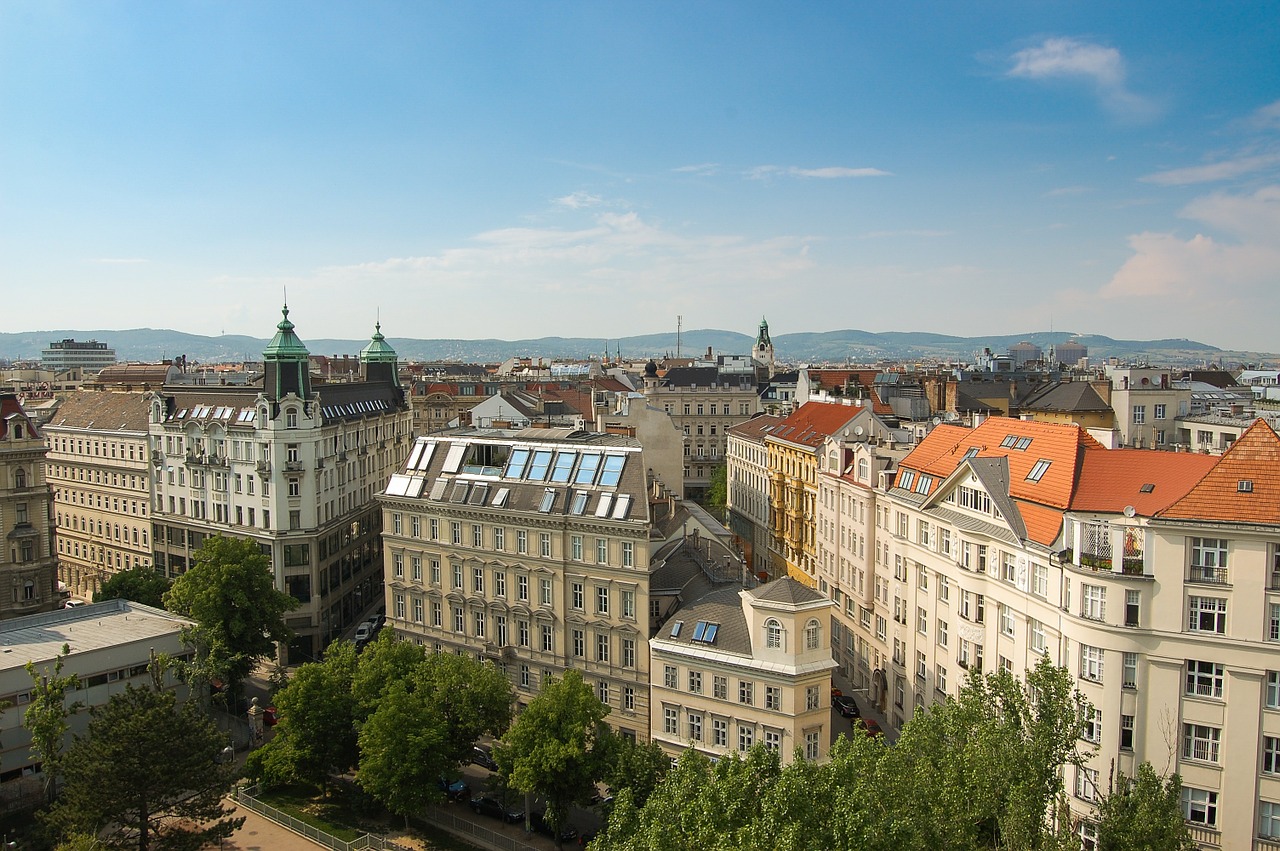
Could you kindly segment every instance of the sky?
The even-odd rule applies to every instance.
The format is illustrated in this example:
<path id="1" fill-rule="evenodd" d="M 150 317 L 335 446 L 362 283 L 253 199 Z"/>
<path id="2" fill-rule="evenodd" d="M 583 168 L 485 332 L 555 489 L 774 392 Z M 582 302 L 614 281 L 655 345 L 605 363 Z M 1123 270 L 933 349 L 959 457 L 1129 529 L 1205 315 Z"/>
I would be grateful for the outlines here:
<path id="1" fill-rule="evenodd" d="M 0 18 L 0 330 L 161 328 L 270 337 L 286 296 L 301 339 L 366 337 L 378 319 L 388 337 L 601 337 L 708 328 L 753 332 L 764 315 L 773 334 L 844 329 L 1002 335 L 1054 330 L 1129 339 L 1188 338 L 1234 350 L 1280 351 L 1280 18 L 1275 2 L 701 2 L 287 2 L 149 2 L 5 0 Z"/>

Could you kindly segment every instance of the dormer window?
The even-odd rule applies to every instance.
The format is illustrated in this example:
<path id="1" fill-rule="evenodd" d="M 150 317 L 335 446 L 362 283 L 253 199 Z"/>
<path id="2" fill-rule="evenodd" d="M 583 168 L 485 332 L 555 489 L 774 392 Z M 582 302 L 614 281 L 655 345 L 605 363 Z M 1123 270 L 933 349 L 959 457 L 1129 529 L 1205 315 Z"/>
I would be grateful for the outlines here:
<path id="1" fill-rule="evenodd" d="M 764 623 L 765 637 L 765 644 L 768 649 L 784 649 L 784 631 L 780 622 L 776 619 L 770 618 Z"/>
<path id="2" fill-rule="evenodd" d="M 286 411 L 286 428 L 293 429 L 298 428 L 298 413 L 296 409 L 290 409 Z"/>
<path id="3" fill-rule="evenodd" d="M 1238 480 L 1237 487 L 1237 491 L 1240 493 L 1253 493 L 1253 481 L 1251 480 L 1241 479 L 1243 480 Z"/>

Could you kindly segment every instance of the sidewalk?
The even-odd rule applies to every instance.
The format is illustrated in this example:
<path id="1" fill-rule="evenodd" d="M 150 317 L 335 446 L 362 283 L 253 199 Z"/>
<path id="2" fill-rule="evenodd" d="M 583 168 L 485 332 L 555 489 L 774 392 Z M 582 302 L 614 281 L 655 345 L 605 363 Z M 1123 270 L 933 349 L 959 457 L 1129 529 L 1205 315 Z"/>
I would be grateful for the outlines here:
<path id="1" fill-rule="evenodd" d="M 228 797 L 225 801 L 235 807 L 235 816 L 245 816 L 244 825 L 229 838 L 223 841 L 219 847 L 225 851 L 310 851 L 325 847 L 287 829 L 245 807 L 238 806 L 234 800 Z"/>

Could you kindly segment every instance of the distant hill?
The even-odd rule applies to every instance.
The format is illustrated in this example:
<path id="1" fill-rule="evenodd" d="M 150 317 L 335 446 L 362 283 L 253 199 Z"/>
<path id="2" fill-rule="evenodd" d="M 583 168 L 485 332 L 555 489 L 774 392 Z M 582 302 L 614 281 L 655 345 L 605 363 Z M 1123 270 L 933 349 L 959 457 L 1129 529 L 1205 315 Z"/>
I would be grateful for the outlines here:
<path id="1" fill-rule="evenodd" d="M 969 362 L 986 347 L 999 354 L 1021 340 L 1033 343 L 1047 350 L 1051 344 L 1073 339 L 1085 345 L 1093 362 L 1113 357 L 1175 365 L 1259 363 L 1278 359 L 1275 354 L 1229 351 L 1187 339 L 1118 340 L 1098 335 L 1077 335 L 1066 332 L 1036 332 L 1019 335 L 964 337 L 921 332 L 874 332 L 851 330 L 783 334 L 772 337 L 780 359 L 797 363 L 869 363 L 881 360 L 949 360 Z M 190 362 L 258 360 L 269 340 L 237 335 L 203 336 L 170 330 L 145 328 L 125 330 L 57 330 L 0 334 L 0 360 L 37 359 L 50 341 L 69 338 L 107 342 L 122 360 L 157 361 L 185 354 Z M 509 341 L 496 339 L 477 340 L 388 338 L 403 360 L 498 362 L 514 356 L 581 358 L 621 349 L 624 358 L 676 355 L 677 341 L 674 332 L 609 339 L 550 337 Z M 715 353 L 749 353 L 755 337 L 726 330 L 700 329 L 681 333 L 679 352 L 685 356 L 703 355 L 709 346 Z M 356 354 L 368 340 L 303 339 L 314 355 Z"/>

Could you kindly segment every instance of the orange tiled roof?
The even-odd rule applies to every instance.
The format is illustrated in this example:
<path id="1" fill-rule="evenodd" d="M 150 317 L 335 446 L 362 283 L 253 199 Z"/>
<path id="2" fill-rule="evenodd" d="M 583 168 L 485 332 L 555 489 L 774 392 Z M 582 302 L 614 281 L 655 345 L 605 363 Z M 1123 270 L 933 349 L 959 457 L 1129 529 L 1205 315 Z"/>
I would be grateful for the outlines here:
<path id="1" fill-rule="evenodd" d="M 1260 418 L 1219 458 L 1211 469 L 1188 493 L 1156 516 L 1161 518 L 1272 524 L 1280 524 L 1280 437 Z M 1242 491 L 1242 482 L 1249 482 L 1250 491 Z"/>
<path id="2" fill-rule="evenodd" d="M 861 410 L 856 406 L 810 401 L 804 404 L 788 416 L 771 431 L 768 437 L 791 443 L 813 447 L 820 445 L 824 439 L 852 420 Z"/>
<path id="3" fill-rule="evenodd" d="M 1028 539 L 1047 547 L 1053 545 L 1058 539 L 1062 531 L 1062 520 L 1064 512 L 1058 509 L 1023 500 L 1014 500 L 1025 525 Z"/>
<path id="4" fill-rule="evenodd" d="M 843 391 L 846 386 L 851 383 L 861 386 L 872 403 L 872 411 L 878 415 L 893 416 L 893 409 L 883 401 L 874 386 L 875 379 L 880 371 L 875 369 L 847 370 L 809 368 L 808 373 L 811 381 L 820 388 L 829 391 L 836 389 Z"/>
<path id="5" fill-rule="evenodd" d="M 785 419 L 779 416 L 764 414 L 754 416 L 750 419 L 727 428 L 727 432 L 739 437 L 756 440 L 761 440 L 780 423 Z"/>
<path id="6" fill-rule="evenodd" d="M 942 424 L 932 429 L 924 439 L 906 456 L 899 462 L 899 469 L 910 469 L 944 478 L 955 469 L 956 464 L 946 461 L 957 446 L 972 435 L 972 430 L 962 426 Z"/>
<path id="7" fill-rule="evenodd" d="M 1133 449 L 1102 449 L 1085 453 L 1071 505 L 1072 510 L 1117 513 L 1132 505 L 1138 515 L 1151 517 L 1180 499 L 1213 468 L 1218 459 L 1207 455 Z"/>

